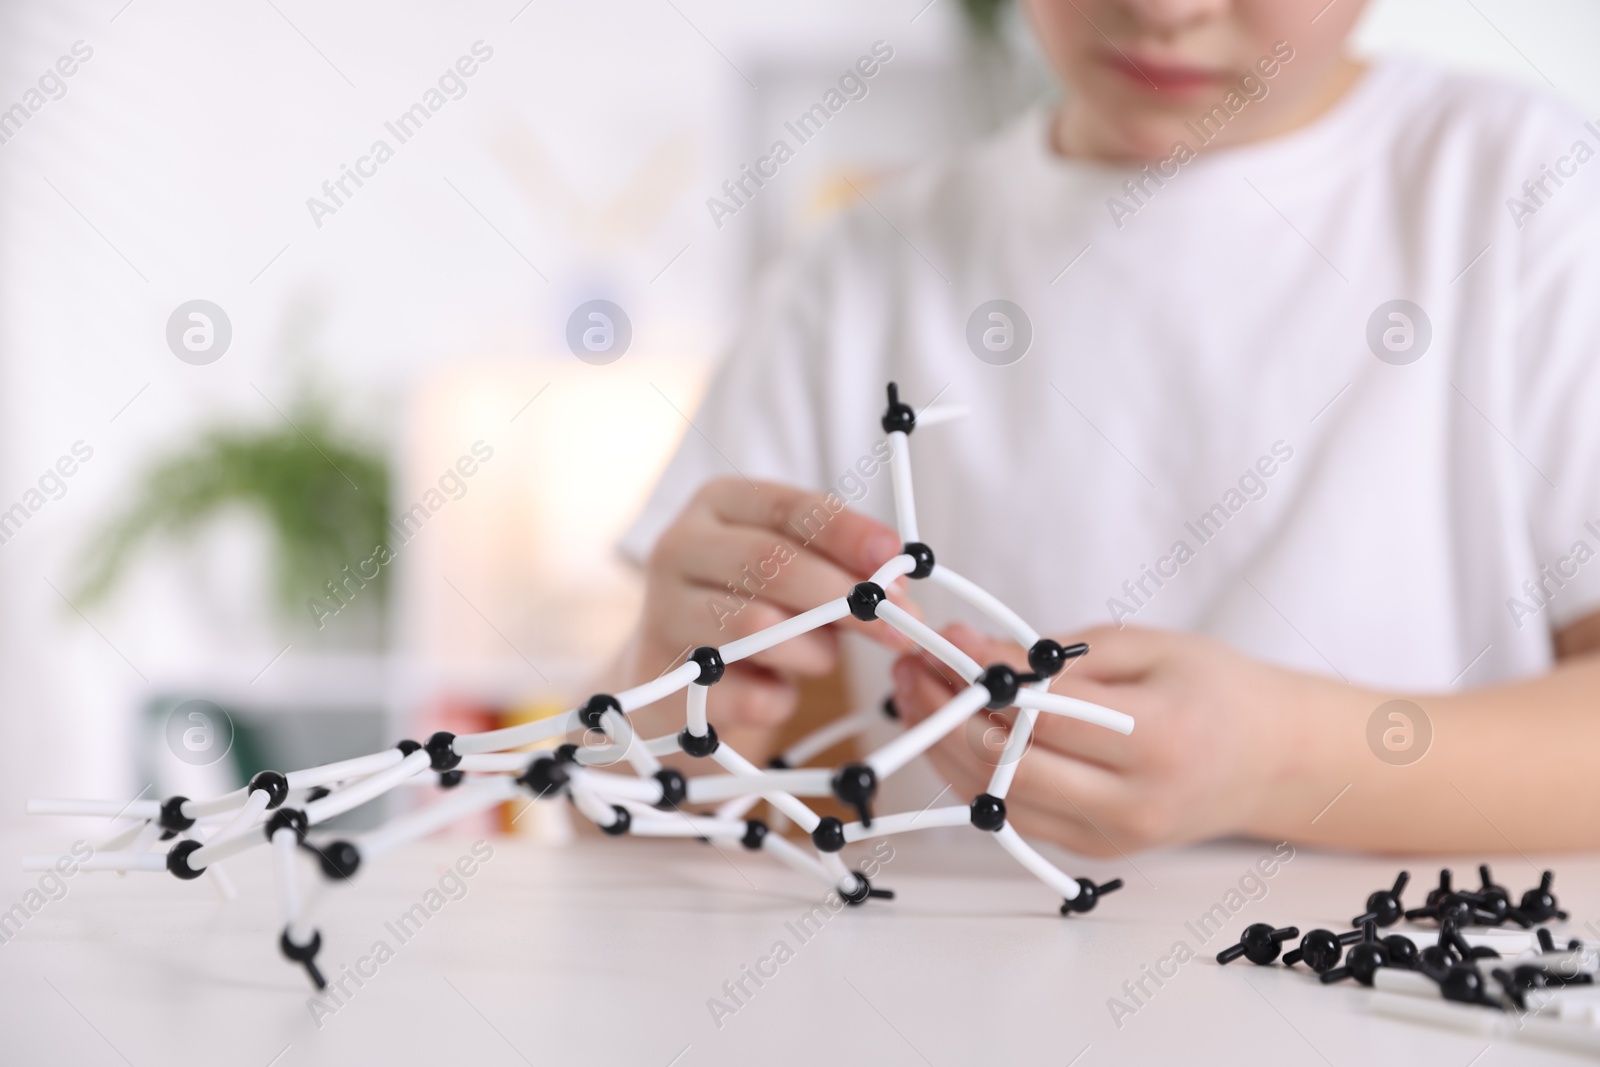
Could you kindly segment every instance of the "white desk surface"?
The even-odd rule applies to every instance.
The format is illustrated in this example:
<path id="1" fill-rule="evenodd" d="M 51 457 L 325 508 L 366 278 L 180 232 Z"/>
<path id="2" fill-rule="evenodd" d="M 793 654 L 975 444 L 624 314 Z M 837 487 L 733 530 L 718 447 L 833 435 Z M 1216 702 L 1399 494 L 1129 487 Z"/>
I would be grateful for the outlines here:
<path id="1" fill-rule="evenodd" d="M 304 973 L 277 956 L 278 910 L 265 849 L 228 861 L 241 896 L 225 905 L 205 880 L 182 884 L 166 875 L 79 874 L 0 951 L 0 1059 L 7 1064 L 281 1066 L 413 1064 L 628 1064 L 687 1067 L 705 1064 L 1056 1065 L 1203 1063 L 1295 1065 L 1450 1064 L 1462 1067 L 1584 1062 L 1525 1044 L 1497 1043 L 1370 1015 L 1359 987 L 1322 987 L 1301 970 L 1215 964 L 1213 956 L 1250 922 L 1345 928 L 1370 891 L 1388 882 L 1403 862 L 1299 851 L 1227 924 L 1228 937 L 1201 942 L 1187 926 L 1224 897 L 1268 847 L 1250 843 L 1215 845 L 1098 863 L 1050 853 L 1070 872 L 1128 883 L 1088 916 L 1059 917 L 1056 899 L 978 832 L 960 829 L 891 838 L 896 853 L 877 879 L 900 899 L 841 910 L 804 943 L 788 928 L 824 894 L 767 856 L 679 841 L 586 841 L 560 849 L 500 840 L 461 898 L 446 904 L 404 945 L 385 926 L 417 901 L 470 845 L 466 839 L 430 839 L 367 866 L 351 884 L 328 889 L 318 909 L 325 969 L 335 975 L 383 938 L 396 952 L 336 1013 L 314 1023 Z M 1574 929 L 1600 918 L 1600 856 L 1550 857 Z M 1106 1002 L 1182 939 L 1201 952 L 1117 1028 Z M 736 1014 L 715 1025 L 706 1002 L 783 939 L 794 952 Z M 16 870 L 16 855 L 59 848 L 64 838 L 31 831 L 0 836 L 0 907 L 8 907 L 39 879 Z M 1545 861 L 1488 856 L 1500 880 L 1520 894 Z M 1413 904 L 1436 876 L 1440 861 L 1411 861 Z M 1444 862 L 1475 882 L 1476 857 Z"/>

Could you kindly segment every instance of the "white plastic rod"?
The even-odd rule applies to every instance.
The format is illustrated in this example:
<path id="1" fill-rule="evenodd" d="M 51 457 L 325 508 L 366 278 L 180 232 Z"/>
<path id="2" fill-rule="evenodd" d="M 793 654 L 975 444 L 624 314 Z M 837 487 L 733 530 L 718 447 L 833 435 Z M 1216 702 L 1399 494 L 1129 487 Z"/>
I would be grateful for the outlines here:
<path id="1" fill-rule="evenodd" d="M 153 821 L 132 823 L 95 844 L 94 851 L 143 851 L 155 840 L 161 831 L 159 824 Z"/>
<path id="2" fill-rule="evenodd" d="M 820 822 L 820 817 L 806 805 L 790 794 L 778 789 L 762 791 L 762 797 L 792 820 L 809 835 Z M 762 772 L 727 744 L 719 746 L 712 754 L 712 758 L 734 774 L 749 777 L 759 777 Z"/>
<path id="3" fill-rule="evenodd" d="M 721 805 L 715 809 L 715 817 L 719 819 L 741 819 L 762 800 L 762 796 L 755 794 L 735 798 Z"/>
<path id="4" fill-rule="evenodd" d="M 1017 695 L 1016 704 L 1020 707 L 1029 708 L 1077 719 L 1112 730 L 1125 735 L 1131 734 L 1135 724 L 1131 716 L 1089 702 L 1058 694 L 1024 689 Z"/>
<path id="5" fill-rule="evenodd" d="M 936 563 L 929 577 L 932 582 L 945 588 L 987 616 L 1026 648 L 1030 648 L 1040 639 L 1040 635 L 1013 610 L 986 590 L 959 574 L 940 564 Z"/>
<path id="6" fill-rule="evenodd" d="M 969 413 L 969 408 L 965 405 L 937 405 L 918 412 L 916 416 L 916 426 L 921 427 L 926 427 L 966 417 Z"/>
<path id="7" fill-rule="evenodd" d="M 898 813 L 874 818 L 870 827 L 865 827 L 858 821 L 845 824 L 843 832 L 846 842 L 854 842 L 914 830 L 945 826 L 969 825 L 971 818 L 970 808 L 953 806 L 917 812 Z"/>
<path id="8" fill-rule="evenodd" d="M 493 772 L 522 771 L 535 758 L 535 754 L 524 752 L 496 752 L 470 755 L 461 757 L 456 769 L 467 772 Z"/>
<path id="9" fill-rule="evenodd" d="M 896 737 L 867 757 L 864 762 L 875 771 L 880 781 L 897 771 L 963 723 L 990 700 L 988 690 L 980 685 L 973 685 L 961 691 L 936 712 L 920 723 Z"/>
<path id="10" fill-rule="evenodd" d="M 64 816 L 84 816 L 114 818 L 118 816 L 141 819 L 151 819 L 159 817 L 161 801 L 149 800 L 124 801 L 91 799 L 47 798 L 28 800 L 25 811 L 31 815 Z"/>
<path id="11" fill-rule="evenodd" d="M 1031 873 L 1061 894 L 1067 900 L 1075 899 L 1079 894 L 1080 887 L 1075 879 L 1063 873 L 1026 843 L 1008 822 L 993 834 L 997 842 Z"/>
<path id="12" fill-rule="evenodd" d="M 694 777 L 687 780 L 688 803 L 713 803 L 751 794 L 763 794 L 775 788 L 796 796 L 832 796 L 831 771 L 825 768 L 765 770 L 757 778 L 739 775 Z"/>
<path id="13" fill-rule="evenodd" d="M 775 856 L 782 862 L 801 873 L 811 875 L 824 885 L 833 887 L 834 880 L 820 862 L 812 856 L 774 831 L 766 834 L 762 840 L 763 850 Z"/>
<path id="14" fill-rule="evenodd" d="M 755 633 L 722 646 L 718 650 L 725 664 L 732 664 L 843 618 L 850 613 L 846 599 L 842 597 L 828 602 Z"/>
<path id="15" fill-rule="evenodd" d="M 1485 1039 L 1512 1039 L 1592 1055 L 1600 1053 L 1600 1028 L 1544 1018 L 1530 1014 L 1515 1016 L 1505 1012 L 1490 1011 L 1478 1006 L 1459 1004 L 1443 1000 L 1374 992 L 1368 1001 L 1374 1013 L 1425 1023 L 1476 1035 Z"/>
<path id="16" fill-rule="evenodd" d="M 366 803 L 407 779 L 430 768 L 431 757 L 424 749 L 413 752 L 399 763 L 307 805 L 304 811 L 309 825 L 317 825 Z"/>
<path id="17" fill-rule="evenodd" d="M 622 800 L 636 801 L 648 805 L 653 805 L 662 799 L 662 789 L 660 783 L 652 779 L 573 768 L 568 772 L 572 779 L 577 782 L 586 790 L 609 801 Z"/>
<path id="18" fill-rule="evenodd" d="M 903 553 L 892 558 L 884 564 L 873 574 L 869 580 L 886 589 L 896 580 L 916 570 L 917 562 L 914 557 Z"/>
<path id="19" fill-rule="evenodd" d="M 634 836 L 669 837 L 741 838 L 746 831 L 743 821 L 729 821 L 703 817 L 673 817 L 634 817 L 631 823 L 629 833 Z"/>
<path id="20" fill-rule="evenodd" d="M 358 836 L 353 840 L 363 861 L 373 860 L 409 842 L 420 839 L 457 821 L 510 799 L 516 794 L 518 788 L 511 778 L 502 776 L 479 779 L 468 785 L 464 785 L 432 805 L 397 818 L 372 831 Z"/>
<path id="21" fill-rule="evenodd" d="M 625 714 L 656 702 L 679 691 L 697 679 L 700 672 L 699 663 L 688 661 L 672 671 L 651 681 L 616 694 L 615 698 Z"/>
<path id="22" fill-rule="evenodd" d="M 987 792 L 1000 799 L 1005 798 L 1014 779 L 1018 764 L 1028 750 L 1039 712 L 1035 709 L 1020 708 L 1008 734 L 1006 743 L 991 776 Z M 1047 692 L 1051 680 L 1046 678 L 1026 685 L 1028 689 L 1039 692 Z"/>
<path id="23" fill-rule="evenodd" d="M 898 530 L 904 543 L 920 542 L 916 516 L 909 451 L 909 438 L 905 432 L 897 430 L 888 435 L 891 451 L 891 473 Z"/>
<path id="24" fill-rule="evenodd" d="M 624 755 L 636 773 L 642 777 L 649 777 L 661 769 L 661 763 L 639 740 L 629 721 L 618 712 L 608 710 L 601 715 L 602 728 L 613 741 L 612 747 L 621 747 Z"/>
<path id="25" fill-rule="evenodd" d="M 329 785 L 345 780 L 377 773 L 397 764 L 404 758 L 399 748 L 390 748 L 376 753 L 306 769 L 287 773 L 288 786 L 291 790 L 312 788 Z"/>
<path id="26" fill-rule="evenodd" d="M 575 709 L 557 715 L 514 726 L 473 734 L 457 735 L 452 744 L 453 750 L 461 756 L 517 748 L 567 734 L 578 728 L 581 724 Z"/>
<path id="27" fill-rule="evenodd" d="M 856 874 L 849 869 L 837 853 L 826 853 L 818 852 L 818 859 L 831 878 L 833 887 L 841 893 L 857 889 Z"/>
<path id="28" fill-rule="evenodd" d="M 689 685 L 687 697 L 687 728 L 694 737 L 705 737 L 707 733 L 707 705 L 708 687 L 697 683 Z"/>
<path id="29" fill-rule="evenodd" d="M 167 870 L 165 853 L 139 852 L 107 852 L 97 853 L 83 860 L 76 861 L 80 871 L 139 871 L 162 872 Z M 27 854 L 22 857 L 22 871 L 51 871 L 62 857 L 54 854 Z"/>
<path id="30" fill-rule="evenodd" d="M 203 841 L 212 840 L 222 840 L 232 836 L 258 821 L 261 814 L 266 810 L 270 797 L 265 790 L 256 790 L 250 792 L 244 803 L 230 820 L 214 832 L 207 834 L 204 838 L 194 835 Z"/>
<path id="31" fill-rule="evenodd" d="M 204 801 L 187 800 L 180 807 L 181 812 L 185 817 L 196 820 L 232 811 L 244 804 L 251 791 L 246 786 L 239 789 Z"/>
<path id="32" fill-rule="evenodd" d="M 863 732 L 883 719 L 883 713 L 878 708 L 869 708 L 839 718 L 827 724 L 793 744 L 780 755 L 783 762 L 791 767 L 800 767 L 816 756 L 848 738 Z"/>
<path id="33" fill-rule="evenodd" d="M 615 824 L 619 817 L 611 804 L 607 803 L 579 783 L 574 781 L 569 793 L 575 806 L 587 817 L 599 827 L 606 828 Z"/>
<path id="34" fill-rule="evenodd" d="M 887 622 L 906 637 L 944 662 L 964 680 L 970 682 L 975 681 L 983 672 L 983 668 L 944 637 L 891 601 L 885 600 L 877 606 L 877 617 Z"/>

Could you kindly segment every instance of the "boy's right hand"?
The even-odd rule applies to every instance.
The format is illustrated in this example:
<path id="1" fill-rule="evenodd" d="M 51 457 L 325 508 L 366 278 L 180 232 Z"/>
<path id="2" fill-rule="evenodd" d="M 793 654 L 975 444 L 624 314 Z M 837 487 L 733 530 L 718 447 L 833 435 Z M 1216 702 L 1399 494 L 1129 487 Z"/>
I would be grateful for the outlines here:
<path id="1" fill-rule="evenodd" d="M 695 646 L 722 646 L 843 595 L 900 552 L 901 542 L 894 529 L 843 506 L 840 498 L 731 476 L 706 483 L 659 539 L 648 561 L 644 609 L 627 670 L 633 685 L 653 678 L 681 661 Z M 788 718 L 797 704 L 799 678 L 831 673 L 838 664 L 838 627 L 853 629 L 900 651 L 908 647 L 884 622 L 861 623 L 848 616 L 840 622 L 795 638 L 732 665 L 710 695 L 707 714 L 718 727 L 770 728 Z M 912 610 L 901 588 L 890 588 L 890 598 Z M 680 718 L 682 696 L 674 697 Z"/>

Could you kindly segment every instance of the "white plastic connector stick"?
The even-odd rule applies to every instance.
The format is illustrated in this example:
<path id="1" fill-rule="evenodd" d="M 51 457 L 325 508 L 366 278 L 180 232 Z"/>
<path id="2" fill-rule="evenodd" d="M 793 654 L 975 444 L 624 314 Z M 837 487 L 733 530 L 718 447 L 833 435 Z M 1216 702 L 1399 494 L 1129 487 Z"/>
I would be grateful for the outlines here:
<path id="1" fill-rule="evenodd" d="M 607 801 L 626 800 L 653 805 L 661 799 L 662 791 L 661 784 L 653 779 L 575 768 L 571 768 L 568 773 L 584 789 Z"/>
<path id="2" fill-rule="evenodd" d="M 741 819 L 763 799 L 759 794 L 752 794 L 732 799 L 715 809 L 715 816 L 719 819 Z"/>
<path id="3" fill-rule="evenodd" d="M 818 852 L 819 860 L 832 879 L 832 886 L 841 893 L 852 891 L 857 888 L 856 875 L 844 863 L 841 857 L 836 853 Z"/>
<path id="4" fill-rule="evenodd" d="M 781 754 L 782 761 L 791 767 L 800 767 L 816 756 L 849 738 L 860 734 L 883 719 L 882 713 L 877 708 L 869 708 L 839 718 L 827 724 L 793 744 Z"/>
<path id="5" fill-rule="evenodd" d="M 374 860 L 409 842 L 423 838 L 454 823 L 512 798 L 517 794 L 518 788 L 513 779 L 503 776 L 494 776 L 477 780 L 471 784 L 461 786 L 430 806 L 393 819 L 381 827 L 352 839 L 363 861 Z"/>
<path id="6" fill-rule="evenodd" d="M 917 427 L 927 427 L 967 417 L 970 413 L 967 405 L 936 405 L 916 413 Z"/>
<path id="7" fill-rule="evenodd" d="M 1031 873 L 1054 889 L 1067 900 L 1075 899 L 1079 895 L 1081 888 L 1075 879 L 1063 873 L 1027 844 L 1008 822 L 993 834 L 997 842 Z"/>
<path id="8" fill-rule="evenodd" d="M 903 543 L 920 542 L 915 507 L 909 451 L 909 439 L 906 433 L 896 430 L 888 435 L 891 452 L 891 470 L 897 526 Z"/>
<path id="9" fill-rule="evenodd" d="M 601 726 L 613 741 L 613 747 L 621 747 L 624 755 L 636 773 L 643 777 L 649 777 L 661 769 L 661 763 L 637 737 L 630 723 L 618 712 L 609 710 L 601 714 Z"/>
<path id="10" fill-rule="evenodd" d="M 877 617 L 887 622 L 910 640 L 942 661 L 967 682 L 972 682 L 982 674 L 983 668 L 953 644 L 930 627 L 891 601 L 885 600 L 877 605 Z"/>
<path id="11" fill-rule="evenodd" d="M 915 726 L 891 740 L 866 758 L 864 762 L 873 769 L 880 781 L 900 769 L 962 724 L 989 701 L 989 691 L 981 685 L 972 685 L 957 694 L 936 712 Z"/>
<path id="12" fill-rule="evenodd" d="M 81 816 L 114 818 L 120 815 L 126 818 L 151 819 L 158 818 L 162 802 L 153 800 L 125 801 L 90 799 L 54 798 L 27 800 L 26 813 L 32 815 L 63 816 Z"/>
<path id="13" fill-rule="evenodd" d="M 834 880 L 825 867 L 813 856 L 775 832 L 769 832 L 762 840 L 762 850 L 773 855 L 793 869 L 816 878 L 822 884 L 830 887 L 834 887 Z"/>
<path id="14" fill-rule="evenodd" d="M 574 781 L 570 789 L 570 794 L 575 807 L 599 827 L 606 828 L 615 824 L 619 818 L 612 805 L 604 801 L 592 791 L 584 787 L 580 782 Z"/>
<path id="15" fill-rule="evenodd" d="M 1020 761 L 1028 750 L 1039 712 L 1035 709 L 1020 708 L 1008 734 L 1005 746 L 993 771 L 987 791 L 991 795 L 1001 799 L 1006 797 Z M 1050 679 L 1042 679 L 1024 687 L 1039 692 L 1048 691 Z"/>
<path id="16" fill-rule="evenodd" d="M 990 593 L 971 581 L 941 564 L 936 563 L 929 577 L 930 581 L 948 590 L 982 613 L 1009 633 L 1011 637 L 1026 648 L 1030 648 L 1040 639 L 1040 635 L 1014 611 Z"/>
<path id="17" fill-rule="evenodd" d="M 902 553 L 893 557 L 878 569 L 869 580 L 886 589 L 895 581 L 909 574 L 916 569 L 917 563 L 916 559 L 910 555 Z"/>
<path id="18" fill-rule="evenodd" d="M 698 837 L 724 839 L 742 837 L 745 831 L 743 822 L 721 820 L 707 817 L 677 816 L 667 817 L 656 816 L 633 819 L 629 831 L 630 835 L 654 837 Z"/>
<path id="19" fill-rule="evenodd" d="M 1476 1035 L 1485 1039 L 1513 1039 L 1590 1055 L 1600 1054 L 1600 1029 L 1526 1014 L 1518 1016 L 1438 999 L 1373 992 L 1368 1002 L 1375 1013 L 1415 1021 Z"/>
<path id="20" fill-rule="evenodd" d="M 689 686 L 687 693 L 687 728 L 694 737 L 705 737 L 707 733 L 707 700 L 709 687 L 696 683 Z"/>
<path id="21" fill-rule="evenodd" d="M 163 872 L 167 870 L 165 853 L 155 852 L 108 852 L 96 852 L 86 859 L 76 861 L 79 871 L 134 871 Z M 25 854 L 21 860 L 22 871 L 33 872 L 53 870 L 62 857 L 54 854 Z"/>
<path id="22" fill-rule="evenodd" d="M 458 735 L 451 745 L 458 755 L 465 755 L 514 749 L 571 733 L 582 725 L 575 709 L 551 717 L 500 729 L 473 734 Z"/>
<path id="23" fill-rule="evenodd" d="M 968 807 L 945 807 L 918 812 L 907 812 L 875 817 L 870 827 L 864 827 L 859 821 L 846 823 L 844 827 L 844 837 L 848 843 L 915 830 L 944 826 L 968 825 L 972 816 Z"/>
<path id="24" fill-rule="evenodd" d="M 525 752 L 496 752 L 462 756 L 455 769 L 472 773 L 521 771 L 534 759 L 536 754 Z"/>
<path id="25" fill-rule="evenodd" d="M 204 801 L 186 800 L 180 807 L 181 814 L 188 818 L 196 820 L 232 811 L 245 803 L 251 791 L 246 786 L 231 792 Z"/>
<path id="26" fill-rule="evenodd" d="M 649 682 L 615 694 L 623 712 L 628 713 L 661 700 L 677 692 L 695 681 L 700 675 L 700 664 L 689 660 L 675 669 Z"/>
<path id="27" fill-rule="evenodd" d="M 271 840 L 275 869 L 277 876 L 281 913 L 285 926 L 292 929 L 299 921 L 301 914 L 301 904 L 294 867 L 298 842 L 297 836 L 292 828 L 284 827 L 275 831 Z"/>
<path id="28" fill-rule="evenodd" d="M 806 805 L 793 796 L 779 789 L 771 789 L 762 791 L 762 797 L 792 820 L 807 833 L 813 832 L 820 821 L 820 817 Z M 712 753 L 712 758 L 733 774 L 750 777 L 759 777 L 764 773 L 724 743 Z"/>
<path id="29" fill-rule="evenodd" d="M 392 767 L 363 779 L 307 805 L 304 809 L 309 825 L 317 825 L 380 796 L 404 780 L 428 770 L 432 759 L 425 750 L 416 750 Z"/>
<path id="30" fill-rule="evenodd" d="M 1018 693 L 1016 702 L 1018 706 L 1077 719 L 1126 735 L 1131 733 L 1134 727 L 1134 719 L 1129 715 L 1089 702 L 1059 694 L 1024 689 Z"/>
<path id="31" fill-rule="evenodd" d="M 762 795 L 774 789 L 778 789 L 795 796 L 832 796 L 831 772 L 824 768 L 765 770 L 758 778 L 739 775 L 694 777 L 687 780 L 688 803 L 713 803 L 751 794 Z"/>
<path id="32" fill-rule="evenodd" d="M 770 648 L 837 621 L 850 614 L 846 598 L 833 600 L 750 635 L 721 646 L 718 650 L 725 664 L 732 664 Z"/>
<path id="33" fill-rule="evenodd" d="M 379 752 L 285 774 L 290 790 L 308 789 L 332 784 L 377 773 L 398 764 L 405 756 L 398 748 L 390 748 Z"/>
<path id="34" fill-rule="evenodd" d="M 229 821 L 213 832 L 208 834 L 204 838 L 196 837 L 204 841 L 213 840 L 222 840 L 232 836 L 258 821 L 267 808 L 270 798 L 265 790 L 254 790 L 249 793 L 243 804 Z"/>

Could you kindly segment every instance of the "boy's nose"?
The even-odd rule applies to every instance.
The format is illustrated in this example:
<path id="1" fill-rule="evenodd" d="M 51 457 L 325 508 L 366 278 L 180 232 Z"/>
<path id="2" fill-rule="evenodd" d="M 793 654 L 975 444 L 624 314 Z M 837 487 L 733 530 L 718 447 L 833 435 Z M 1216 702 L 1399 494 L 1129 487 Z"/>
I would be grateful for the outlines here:
<path id="1" fill-rule="evenodd" d="M 1164 36 L 1173 34 L 1221 17 L 1233 6 L 1233 0 L 1109 0 L 1114 6 L 1122 8 L 1138 30 Z"/>

